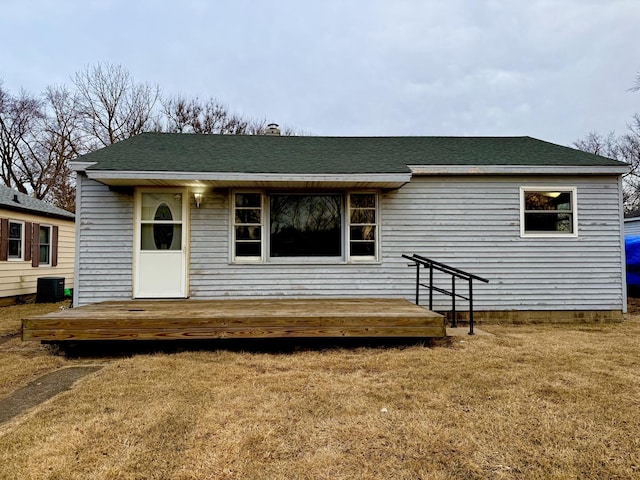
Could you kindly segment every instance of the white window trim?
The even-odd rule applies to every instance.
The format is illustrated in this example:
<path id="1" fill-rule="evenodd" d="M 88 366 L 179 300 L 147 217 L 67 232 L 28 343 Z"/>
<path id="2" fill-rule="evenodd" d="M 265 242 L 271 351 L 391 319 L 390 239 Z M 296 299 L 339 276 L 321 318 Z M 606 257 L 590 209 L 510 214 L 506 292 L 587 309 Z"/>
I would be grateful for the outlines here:
<path id="1" fill-rule="evenodd" d="M 52 240 L 53 230 L 52 225 L 44 224 L 40 224 L 38 229 L 44 228 L 48 228 L 49 232 L 49 239 L 48 248 L 49 252 L 48 257 L 48 262 L 46 263 L 40 261 L 40 250 L 42 246 L 39 240 L 40 231 L 37 232 L 38 236 L 38 251 L 34 253 L 38 254 L 38 267 L 51 267 L 52 257 Z"/>
<path id="2" fill-rule="evenodd" d="M 230 257 L 230 263 L 249 264 L 264 263 L 266 247 L 265 235 L 265 208 L 268 208 L 267 202 L 268 198 L 264 191 L 256 190 L 239 190 L 231 190 L 230 213 L 229 231 Z M 236 224 L 235 220 L 236 206 L 236 194 L 260 194 L 260 218 L 261 234 L 260 238 L 261 246 L 261 256 L 236 256 L 236 241 L 235 234 Z"/>
<path id="3" fill-rule="evenodd" d="M 520 236 L 523 238 L 578 238 L 578 208 L 577 187 L 573 186 L 567 186 L 549 185 L 535 186 L 520 186 Z M 552 232 L 525 232 L 525 193 L 530 191 L 539 192 L 549 191 L 570 192 L 572 200 L 572 233 Z"/>
<path id="4" fill-rule="evenodd" d="M 373 190 L 364 190 L 362 191 L 354 190 L 346 192 L 345 221 L 346 224 L 345 241 L 346 256 L 349 263 L 367 263 L 378 262 L 380 249 L 380 221 L 379 198 L 378 192 Z M 375 218 L 376 222 L 373 224 L 375 227 L 375 252 L 373 256 L 350 256 L 351 239 L 350 235 L 351 231 L 351 194 L 373 194 L 375 198 Z"/>
<path id="5" fill-rule="evenodd" d="M 11 240 L 10 236 L 11 226 L 12 223 L 21 225 L 21 239 L 20 237 L 21 245 L 20 250 L 21 254 L 20 257 L 11 257 L 9 251 L 9 247 L 7 251 L 7 260 L 14 262 L 20 262 L 24 261 L 25 247 L 25 221 L 14 220 L 8 219 L 8 227 L 7 240 L 9 245 L 10 245 Z"/>
<path id="6" fill-rule="evenodd" d="M 351 263 L 363 264 L 368 263 L 379 263 L 380 253 L 380 193 L 376 190 L 333 190 L 319 191 L 273 190 L 238 189 L 230 191 L 231 199 L 229 206 L 229 260 L 230 264 L 259 264 L 282 265 L 292 264 L 317 265 L 335 265 Z M 270 193 L 279 194 L 330 194 L 340 194 L 343 198 L 342 213 L 342 255 L 333 257 L 270 257 L 269 253 L 270 249 L 269 241 L 270 237 Z M 350 226 L 349 209 L 350 195 L 357 193 L 373 193 L 376 198 L 376 252 L 375 256 L 350 256 Z M 236 194 L 252 194 L 250 193 L 261 194 L 261 257 L 237 257 L 235 251 L 236 247 L 235 234 L 235 204 Z"/>

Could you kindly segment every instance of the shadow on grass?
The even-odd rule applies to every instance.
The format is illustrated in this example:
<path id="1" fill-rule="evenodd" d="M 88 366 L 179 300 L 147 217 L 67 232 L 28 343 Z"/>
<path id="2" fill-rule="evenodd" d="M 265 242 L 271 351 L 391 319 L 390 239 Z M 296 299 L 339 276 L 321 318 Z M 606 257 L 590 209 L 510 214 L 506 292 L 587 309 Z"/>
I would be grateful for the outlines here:
<path id="1" fill-rule="evenodd" d="M 123 341 L 114 340 L 106 341 L 56 342 L 42 342 L 48 345 L 53 353 L 70 358 L 116 358 L 159 353 L 169 354 L 198 351 L 222 351 L 279 354 L 290 354 L 302 351 L 314 351 L 367 348 L 371 349 L 404 348 L 419 346 L 426 348 L 440 346 L 448 346 L 451 342 L 451 338 L 294 338 L 277 338 L 275 339 L 224 339 L 202 340 L 146 340 Z"/>

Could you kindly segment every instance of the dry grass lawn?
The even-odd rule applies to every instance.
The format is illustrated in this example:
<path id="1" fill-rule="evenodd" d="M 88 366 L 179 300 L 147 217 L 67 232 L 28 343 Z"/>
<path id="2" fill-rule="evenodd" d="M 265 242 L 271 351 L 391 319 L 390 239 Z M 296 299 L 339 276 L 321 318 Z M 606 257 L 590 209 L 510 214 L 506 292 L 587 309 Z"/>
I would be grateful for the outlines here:
<path id="1" fill-rule="evenodd" d="M 9 339 L 19 334 L 21 326 L 21 319 L 29 316 L 43 314 L 59 310 L 62 307 L 69 307 L 69 301 L 52 304 L 28 304 L 0 307 L 0 397 L 5 395 L 43 373 L 64 365 L 66 361 L 62 358 L 50 355 L 50 350 L 38 344 L 32 343 L 23 343 L 17 338 Z"/>
<path id="2" fill-rule="evenodd" d="M 624 323 L 605 325 L 559 325 L 484 326 L 493 336 L 456 339 L 450 345 L 339 349 L 307 349 L 286 353 L 222 350 L 145 354 L 110 360 L 106 367 L 36 409 L 0 427 L 0 478 L 49 479 L 485 479 L 565 479 L 640 478 L 640 317 L 629 317 Z M 68 365 L 81 360 L 56 357 L 32 343 L 21 351 L 6 352 L 15 340 L 0 346 L 0 362 L 50 362 Z"/>
<path id="3" fill-rule="evenodd" d="M 22 304 L 0 307 L 0 338 L 18 333 L 21 328 L 21 320 L 26 317 L 44 314 L 59 310 L 61 308 L 65 308 L 69 307 L 70 301 L 55 303 L 32 303 Z"/>

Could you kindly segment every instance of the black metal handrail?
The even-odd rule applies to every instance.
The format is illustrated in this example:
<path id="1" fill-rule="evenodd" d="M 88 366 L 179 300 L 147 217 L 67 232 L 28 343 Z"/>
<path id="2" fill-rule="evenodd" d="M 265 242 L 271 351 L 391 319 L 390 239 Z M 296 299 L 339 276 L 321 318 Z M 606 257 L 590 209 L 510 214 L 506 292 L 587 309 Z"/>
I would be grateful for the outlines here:
<path id="1" fill-rule="evenodd" d="M 402 257 L 412 261 L 416 267 L 416 305 L 419 305 L 420 293 L 420 287 L 424 287 L 429 289 L 429 309 L 433 311 L 433 292 L 435 291 L 452 297 L 452 327 L 457 327 L 456 298 L 461 298 L 469 302 L 469 335 L 474 335 L 473 296 L 473 280 L 489 283 L 489 280 L 484 278 L 416 254 L 410 256 L 403 254 Z M 451 275 L 451 291 L 434 285 L 434 270 L 435 270 Z M 468 282 L 468 291 L 466 296 L 456 292 L 456 278 L 462 279 Z M 429 283 L 420 283 L 420 269 L 421 265 L 425 268 L 429 268 Z"/>

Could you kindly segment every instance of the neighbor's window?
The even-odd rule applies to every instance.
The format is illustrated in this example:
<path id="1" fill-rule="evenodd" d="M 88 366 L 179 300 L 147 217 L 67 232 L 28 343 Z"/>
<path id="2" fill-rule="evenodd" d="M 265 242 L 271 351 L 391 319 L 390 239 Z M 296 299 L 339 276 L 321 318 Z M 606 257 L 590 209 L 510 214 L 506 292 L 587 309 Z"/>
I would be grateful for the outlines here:
<path id="1" fill-rule="evenodd" d="M 234 239 L 234 247 L 235 257 L 241 259 L 260 259 L 262 256 L 262 194 L 258 193 L 236 193 L 234 196 L 234 221 L 233 225 Z"/>
<path id="2" fill-rule="evenodd" d="M 526 236 L 577 236 L 576 187 L 561 188 L 553 187 L 546 188 L 536 187 L 521 188 L 521 235 Z"/>
<path id="3" fill-rule="evenodd" d="M 342 196 L 338 194 L 271 194 L 270 199 L 270 257 L 340 257 L 342 253 Z"/>
<path id="4" fill-rule="evenodd" d="M 39 266 L 49 265 L 51 261 L 51 226 L 39 226 Z"/>
<path id="5" fill-rule="evenodd" d="M 349 253 L 350 257 L 370 258 L 376 256 L 377 218 L 376 193 L 351 193 L 349 196 Z"/>
<path id="6" fill-rule="evenodd" d="M 9 235 L 8 236 L 8 260 L 23 260 L 23 247 L 24 243 L 23 232 L 24 226 L 22 222 L 9 221 L 8 224 Z"/>

